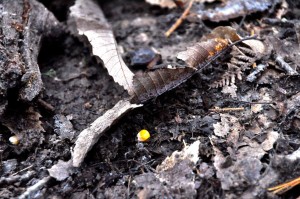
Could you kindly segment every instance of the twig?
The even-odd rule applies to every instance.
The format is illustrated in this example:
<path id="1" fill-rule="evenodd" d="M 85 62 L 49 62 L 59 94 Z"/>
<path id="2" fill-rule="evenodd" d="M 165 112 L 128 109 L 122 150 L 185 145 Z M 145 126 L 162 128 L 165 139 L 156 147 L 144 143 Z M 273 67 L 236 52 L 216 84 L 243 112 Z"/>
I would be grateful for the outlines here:
<path id="1" fill-rule="evenodd" d="M 35 184 L 28 188 L 27 189 L 23 194 L 18 197 L 19 199 L 23 199 L 28 198 L 28 196 L 39 189 L 47 183 L 51 178 L 50 176 L 46 177 L 45 177 L 39 181 Z"/>
<path id="2" fill-rule="evenodd" d="M 39 99 L 37 100 L 40 105 L 47 110 L 53 112 L 55 111 L 55 109 L 52 105 L 41 99 Z"/>
<path id="3" fill-rule="evenodd" d="M 130 175 L 128 180 L 127 193 L 127 198 L 131 198 L 129 197 L 130 195 L 130 190 L 131 180 L 132 176 Z"/>
<path id="4" fill-rule="evenodd" d="M 22 172 L 29 169 L 33 167 L 33 165 L 31 165 L 27 167 L 11 175 L 12 176 L 14 176 L 21 172 Z"/>
<path id="5" fill-rule="evenodd" d="M 283 58 L 279 55 L 276 57 L 276 62 L 280 65 L 282 69 L 286 71 L 288 75 L 298 75 L 298 72 L 292 68 L 289 64 L 285 62 Z"/>
<path id="6" fill-rule="evenodd" d="M 246 109 L 243 107 L 238 107 L 234 108 L 230 107 L 223 108 L 215 107 L 217 108 L 209 109 L 209 111 L 219 112 L 223 112 L 236 111 L 243 111 Z"/>
<path id="7" fill-rule="evenodd" d="M 250 102 L 238 100 L 230 99 L 231 100 L 226 100 L 226 102 L 237 103 L 248 104 L 252 105 L 253 104 L 273 104 L 273 102 L 271 101 L 267 102 L 269 101 L 255 102 Z"/>
<path id="8" fill-rule="evenodd" d="M 237 30 L 236 28 L 237 33 L 241 28 L 244 23 L 247 16 L 247 12 L 246 15 L 245 13 L 239 24 Z"/>
<path id="9" fill-rule="evenodd" d="M 24 174 L 22 175 L 17 175 L 13 176 L 11 175 L 7 177 L 1 177 L 0 180 L 0 186 L 4 184 L 4 183 L 8 185 L 11 184 L 15 183 L 16 182 L 20 182 L 27 181 L 33 177 L 33 174 L 34 176 L 36 172 L 34 171 L 29 171 Z"/>
<path id="10" fill-rule="evenodd" d="M 196 0 L 190 0 L 188 7 L 187 7 L 180 17 L 172 26 L 166 33 L 165 31 L 165 36 L 168 37 L 178 28 L 187 16 L 189 13 L 194 1 Z"/>
<path id="11" fill-rule="evenodd" d="M 267 65 L 263 64 L 259 64 L 252 73 L 249 74 L 246 79 L 247 79 L 248 82 L 254 82 L 258 77 L 257 75 L 264 71 L 266 69 Z"/>
<path id="12" fill-rule="evenodd" d="M 274 187 L 268 188 L 268 191 L 270 191 L 275 194 L 281 194 L 300 184 L 300 177 L 297 178 L 293 180 L 279 185 Z"/>

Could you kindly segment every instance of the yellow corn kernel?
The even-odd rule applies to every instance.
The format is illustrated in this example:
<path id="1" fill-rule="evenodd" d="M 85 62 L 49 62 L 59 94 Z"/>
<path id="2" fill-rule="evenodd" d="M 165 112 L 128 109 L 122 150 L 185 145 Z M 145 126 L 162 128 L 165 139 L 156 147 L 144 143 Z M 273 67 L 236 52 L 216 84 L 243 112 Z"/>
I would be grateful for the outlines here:
<path id="1" fill-rule="evenodd" d="M 138 141 L 143 142 L 147 141 L 150 137 L 150 133 L 146 130 L 144 129 L 140 131 L 137 135 Z"/>
<path id="2" fill-rule="evenodd" d="M 18 137 L 19 136 L 14 135 L 15 136 L 11 136 L 9 139 L 10 142 L 14 145 L 18 145 L 20 140 Z"/>

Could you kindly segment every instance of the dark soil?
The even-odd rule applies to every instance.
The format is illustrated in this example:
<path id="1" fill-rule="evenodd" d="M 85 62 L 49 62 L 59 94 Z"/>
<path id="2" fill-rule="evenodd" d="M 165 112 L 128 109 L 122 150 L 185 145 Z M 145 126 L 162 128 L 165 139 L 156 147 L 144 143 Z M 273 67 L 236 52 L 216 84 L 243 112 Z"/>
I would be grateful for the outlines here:
<path id="1" fill-rule="evenodd" d="M 260 160 L 263 166 L 260 173 L 264 174 L 269 169 L 275 170 L 277 176 L 272 186 L 300 177 L 300 160 L 289 162 L 279 157 L 294 153 L 300 146 L 299 104 L 291 98 L 300 92 L 300 80 L 298 75 L 294 76 L 286 75 L 283 70 L 278 68 L 275 63 L 276 54 L 285 50 L 285 60 L 299 72 L 299 56 L 291 54 L 294 45 L 299 45 L 299 36 L 294 27 L 287 27 L 289 23 L 299 24 L 299 2 L 288 1 L 290 7 L 286 16 L 287 22 L 267 24 L 261 21 L 267 16 L 273 19 L 274 13 L 262 13 L 247 16 L 241 27 L 240 34 L 246 34 L 250 28 L 260 29 L 260 36 L 272 52 L 256 62 L 270 64 L 258 80 L 252 83 L 236 80 L 237 90 L 237 98 L 233 99 L 229 94 L 222 93 L 222 88 L 210 88 L 210 83 L 215 79 L 214 74 L 221 73 L 213 67 L 218 67 L 216 63 L 202 72 L 195 75 L 185 83 L 147 103 L 144 107 L 131 111 L 102 136 L 99 141 L 89 153 L 82 166 L 66 180 L 60 182 L 53 179 L 29 198 L 137 198 L 136 193 L 140 188 L 132 182 L 136 176 L 152 170 L 176 150 L 181 150 L 185 143 L 189 144 L 200 139 L 199 161 L 196 168 L 205 163 L 212 169 L 213 174 L 205 176 L 197 175 L 195 180 L 200 185 L 197 189 L 197 198 L 241 198 L 246 190 L 259 189 L 258 198 L 295 198 L 300 195 L 299 186 L 282 195 L 275 195 L 267 192 L 266 188 L 271 186 L 261 187 L 262 183 L 250 184 L 240 184 L 227 190 L 222 189 L 221 181 L 214 166 L 214 146 L 228 156 L 231 146 L 224 137 L 217 139 L 214 135 L 214 124 L 221 121 L 220 113 L 208 111 L 215 107 L 245 107 L 246 111 L 229 113 L 244 126 L 241 135 L 261 143 L 266 139 L 266 134 L 257 134 L 253 128 L 254 124 L 264 128 L 258 119 L 260 114 L 251 112 L 251 105 L 242 101 L 262 101 L 262 93 L 267 93 L 272 103 L 263 105 L 263 112 L 272 129 L 279 133 L 279 137 L 272 148 Z M 71 156 L 70 147 L 74 144 L 77 135 L 98 117 L 114 106 L 118 101 L 127 96 L 126 91 L 115 83 L 106 70 L 91 54 L 90 48 L 74 36 L 67 34 L 55 40 L 45 39 L 39 57 L 39 64 L 45 89 L 39 98 L 30 105 L 16 102 L 12 93 L 9 109 L 11 114 L 20 115 L 15 117 L 17 126 L 29 106 L 41 115 L 41 125 L 45 131 L 37 135 L 28 135 L 21 139 L 18 145 L 9 144 L 8 140 L 13 134 L 5 125 L 1 123 L 1 161 L 0 198 L 13 198 L 22 194 L 27 188 L 49 174 L 47 170 L 59 160 L 69 160 Z M 162 54 L 162 62 L 172 61 L 175 54 L 190 46 L 216 26 L 239 24 L 242 17 L 218 23 L 185 21 L 167 40 L 163 34 L 182 13 L 181 9 L 168 10 L 136 0 L 116 1 L 100 1 L 102 9 L 113 28 L 117 42 L 124 50 L 124 59 L 130 66 L 132 54 L 139 49 L 145 47 L 153 47 Z M 72 5 L 73 1 L 41 1 L 61 22 L 66 23 L 68 7 Z M 55 122 L 63 122 L 66 118 L 72 122 L 74 135 L 70 131 L 65 134 L 55 126 Z M 150 141 L 143 143 L 137 142 L 136 134 L 142 129 L 148 129 L 151 133 Z M 11 175 L 27 167 L 31 168 L 17 174 L 19 178 L 7 180 Z M 276 28 L 278 34 L 274 36 L 271 28 Z M 288 103 L 295 103 L 294 108 L 289 108 Z M 249 69 L 244 75 L 245 77 L 253 71 Z M 278 40 L 278 47 L 271 47 Z"/>

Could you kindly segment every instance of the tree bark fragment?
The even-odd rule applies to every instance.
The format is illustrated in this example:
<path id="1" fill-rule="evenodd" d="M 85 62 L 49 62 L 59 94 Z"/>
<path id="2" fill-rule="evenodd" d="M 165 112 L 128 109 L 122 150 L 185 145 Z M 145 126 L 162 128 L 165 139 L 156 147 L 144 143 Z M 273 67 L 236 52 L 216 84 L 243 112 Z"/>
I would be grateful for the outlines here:
<path id="1" fill-rule="evenodd" d="M 46 9 L 42 4 L 34 0 L 13 0 L 15 1 L 0 0 L 0 83 L 0 119 L 3 114 L 7 106 L 8 102 L 7 98 L 9 91 L 14 89 L 17 93 L 17 97 L 24 102 L 30 102 L 40 93 L 43 87 L 40 70 L 37 61 L 43 38 L 53 36 L 55 37 L 60 36 L 63 30 L 62 26 L 56 19 L 53 14 Z"/>

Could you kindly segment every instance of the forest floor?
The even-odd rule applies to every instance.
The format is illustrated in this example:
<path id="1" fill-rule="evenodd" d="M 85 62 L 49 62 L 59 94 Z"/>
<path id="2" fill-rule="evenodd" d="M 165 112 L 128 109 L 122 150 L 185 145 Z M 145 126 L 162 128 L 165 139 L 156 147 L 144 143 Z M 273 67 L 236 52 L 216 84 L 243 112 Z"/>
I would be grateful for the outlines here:
<path id="1" fill-rule="evenodd" d="M 266 189 L 300 177 L 300 80 L 299 76 L 300 56 L 299 44 L 300 34 L 300 3 L 288 1 L 288 7 L 281 19 L 275 17 L 282 4 L 275 5 L 272 13 L 266 11 L 238 17 L 220 22 L 202 21 L 187 19 L 167 39 L 164 34 L 183 12 L 181 8 L 168 9 L 135 0 L 100 1 L 101 8 L 112 28 L 118 44 L 123 50 L 122 55 L 127 65 L 133 68 L 132 57 L 137 50 L 147 47 L 155 48 L 161 55 L 163 63 L 173 59 L 176 54 L 197 42 L 203 36 L 218 26 L 240 27 L 239 33 L 246 37 L 253 30 L 265 45 L 266 53 L 256 61 L 256 65 L 266 65 L 265 69 L 258 74 L 253 82 L 245 80 L 256 69 L 252 67 L 243 71 L 242 80 L 236 79 L 234 92 L 225 86 L 212 88 L 212 83 L 222 71 L 215 69 L 223 64 L 219 60 L 181 85 L 148 102 L 142 107 L 131 111 L 113 125 L 100 139 L 89 153 L 80 167 L 75 169 L 67 179 L 59 182 L 53 178 L 37 191 L 31 193 L 30 198 L 197 198 L 296 198 L 300 196 L 299 186 L 281 194 L 275 194 Z M 9 138 L 14 135 L 5 122 L 1 121 L 1 159 L 0 198 L 18 197 L 41 179 L 48 176 L 48 169 L 60 160 L 68 161 L 71 156 L 71 149 L 79 133 L 86 128 L 97 118 L 113 107 L 118 101 L 128 96 L 127 92 L 110 77 L 106 69 L 91 53 L 90 48 L 74 35 L 67 34 L 55 40 L 48 39 L 44 40 L 38 59 L 45 90 L 32 103 L 21 103 L 11 95 L 7 117 L 11 114 L 17 115 L 14 120 L 16 127 L 31 115 L 39 120 L 39 125 L 44 129 L 39 134 L 27 133 L 16 145 L 9 143 Z M 164 174 L 156 168 L 176 150 L 180 151 L 199 139 L 198 161 L 194 164 Z M 68 10 L 74 1 L 54 1 L 40 0 L 63 23 L 67 23 Z M 152 135 L 147 142 L 137 142 L 137 132 L 146 128 Z M 277 61 L 279 56 L 296 72 L 292 74 Z M 232 108 L 232 111 L 210 110 L 216 108 Z M 181 190 L 177 181 L 190 186 Z M 70 125 L 63 130 L 58 123 Z M 242 108 L 237 111 L 233 108 Z"/>

